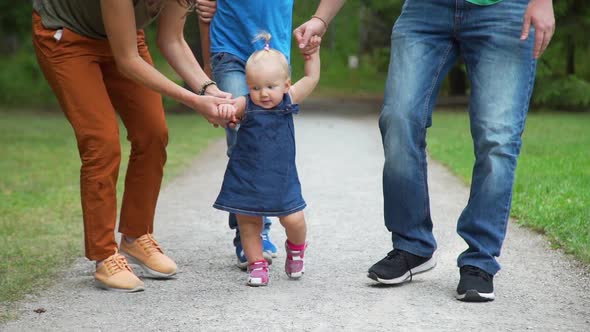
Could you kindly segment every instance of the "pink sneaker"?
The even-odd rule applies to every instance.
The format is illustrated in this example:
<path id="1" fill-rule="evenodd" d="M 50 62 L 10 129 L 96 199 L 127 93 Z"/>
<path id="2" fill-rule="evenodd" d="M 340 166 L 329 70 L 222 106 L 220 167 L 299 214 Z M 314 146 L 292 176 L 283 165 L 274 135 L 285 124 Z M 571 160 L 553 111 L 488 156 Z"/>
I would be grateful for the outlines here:
<path id="1" fill-rule="evenodd" d="M 247 285 L 256 287 L 261 286 L 266 286 L 269 281 L 269 273 L 268 264 L 265 260 L 263 261 L 258 261 L 253 263 L 248 266 L 249 277 L 247 283 Z"/>
<path id="2" fill-rule="evenodd" d="M 304 249 L 300 250 L 292 250 L 285 241 L 285 246 L 287 257 L 285 263 L 285 271 L 288 276 L 293 279 L 298 279 L 302 277 L 305 271 L 304 262 L 304 256 L 305 250 L 307 246 L 307 242 Z"/>

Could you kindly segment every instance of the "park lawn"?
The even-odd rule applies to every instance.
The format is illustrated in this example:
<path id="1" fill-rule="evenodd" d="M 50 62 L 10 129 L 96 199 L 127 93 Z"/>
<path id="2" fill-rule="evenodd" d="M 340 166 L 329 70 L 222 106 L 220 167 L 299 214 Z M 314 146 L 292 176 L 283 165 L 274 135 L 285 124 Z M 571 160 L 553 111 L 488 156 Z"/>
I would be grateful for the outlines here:
<path id="1" fill-rule="evenodd" d="M 590 133 L 588 127 L 590 123 L 590 113 L 541 112 L 529 114 L 523 137 L 523 144 L 517 168 L 511 215 L 520 224 L 528 226 L 547 235 L 554 246 L 562 248 L 584 262 L 590 263 Z M 428 134 L 428 151 L 432 157 L 446 165 L 469 184 L 474 159 L 469 128 L 469 120 L 466 112 L 435 112 L 432 125 Z"/>
<path id="2" fill-rule="evenodd" d="M 343 96 L 353 96 L 356 98 L 382 98 L 384 87 L 386 80 L 386 72 L 378 69 L 374 66 L 364 56 L 360 61 L 360 66 L 356 69 L 352 69 L 348 68 L 347 60 L 336 50 L 326 49 L 322 49 L 321 54 L 322 59 L 321 78 L 313 93 L 316 96 L 339 99 Z M 302 57 L 293 50 L 291 58 L 292 72 L 292 81 L 295 82 L 304 76 L 303 72 L 304 64 Z M 294 50 L 296 45 L 292 45 Z"/>
<path id="3" fill-rule="evenodd" d="M 0 304 L 0 321 L 9 317 L 8 304 L 17 300 L 24 295 L 50 283 L 52 278 L 75 259 L 84 255 L 81 212 L 79 193 L 79 170 L 80 164 L 73 131 L 62 113 L 47 113 L 12 111 L 0 111 L 0 175 Z M 194 114 L 168 114 L 169 138 L 168 157 L 164 181 L 179 173 L 213 140 L 223 136 L 223 130 L 214 128 L 201 117 Z M 129 145 L 125 138 L 125 128 L 121 127 L 123 154 L 118 190 L 120 199 L 128 155 Z"/>

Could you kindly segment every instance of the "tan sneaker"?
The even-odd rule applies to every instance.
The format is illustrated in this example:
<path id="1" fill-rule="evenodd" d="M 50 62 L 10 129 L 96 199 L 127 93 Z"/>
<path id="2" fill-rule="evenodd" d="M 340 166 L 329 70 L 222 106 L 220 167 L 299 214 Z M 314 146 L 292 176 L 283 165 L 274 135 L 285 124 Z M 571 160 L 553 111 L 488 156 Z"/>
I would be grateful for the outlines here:
<path id="1" fill-rule="evenodd" d="M 130 264 L 138 265 L 143 271 L 143 276 L 150 278 L 169 278 L 175 275 L 177 271 L 177 265 L 170 258 L 163 254 L 162 250 L 151 234 L 145 234 L 129 244 L 124 238 L 121 240 L 120 249 L 121 253 L 126 256 Z"/>
<path id="2" fill-rule="evenodd" d="M 144 290 L 144 284 L 133 272 L 129 266 L 124 256 L 117 252 L 104 260 L 97 268 L 95 274 L 95 280 L 98 287 L 107 290 L 125 292 L 135 292 Z"/>

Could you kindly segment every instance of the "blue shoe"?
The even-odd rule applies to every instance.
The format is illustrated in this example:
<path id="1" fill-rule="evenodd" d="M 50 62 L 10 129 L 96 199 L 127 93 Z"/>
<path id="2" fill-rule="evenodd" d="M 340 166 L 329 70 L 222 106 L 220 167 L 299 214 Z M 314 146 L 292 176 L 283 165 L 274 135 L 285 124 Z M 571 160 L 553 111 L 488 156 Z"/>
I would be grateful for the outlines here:
<path id="1" fill-rule="evenodd" d="M 278 256 L 278 252 L 277 248 L 272 242 L 269 237 L 268 233 L 263 233 L 261 235 L 263 247 L 263 252 L 269 254 L 272 258 L 276 258 Z"/>
<path id="2" fill-rule="evenodd" d="M 247 269 L 248 263 L 242 247 L 241 244 L 240 244 L 235 247 L 237 259 L 237 265 L 240 269 L 245 270 Z"/>
<path id="3" fill-rule="evenodd" d="M 236 251 L 237 261 L 236 265 L 242 270 L 247 270 L 248 266 L 248 262 L 243 250 L 241 243 L 237 243 L 235 249 Z M 263 251 L 263 258 L 267 261 L 268 265 L 272 265 L 272 257 L 270 253 L 265 251 Z"/>

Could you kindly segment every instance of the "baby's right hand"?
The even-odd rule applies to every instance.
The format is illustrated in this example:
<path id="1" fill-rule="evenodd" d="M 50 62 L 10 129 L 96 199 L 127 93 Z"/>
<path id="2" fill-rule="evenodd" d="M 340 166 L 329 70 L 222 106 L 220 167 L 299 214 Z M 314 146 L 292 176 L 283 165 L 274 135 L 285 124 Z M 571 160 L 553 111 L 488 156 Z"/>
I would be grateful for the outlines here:
<path id="1" fill-rule="evenodd" d="M 231 128 L 235 127 L 236 117 L 236 109 L 234 105 L 232 104 L 220 104 L 217 106 L 218 112 L 218 116 L 224 120 L 226 121 L 226 123 L 230 125 Z M 231 126 L 231 123 L 234 123 L 234 126 Z"/>

